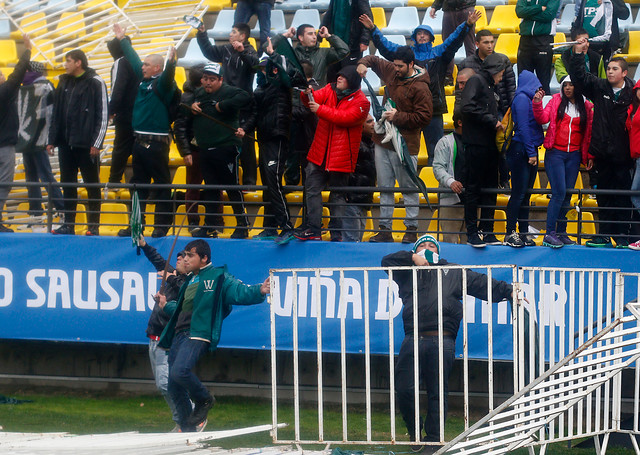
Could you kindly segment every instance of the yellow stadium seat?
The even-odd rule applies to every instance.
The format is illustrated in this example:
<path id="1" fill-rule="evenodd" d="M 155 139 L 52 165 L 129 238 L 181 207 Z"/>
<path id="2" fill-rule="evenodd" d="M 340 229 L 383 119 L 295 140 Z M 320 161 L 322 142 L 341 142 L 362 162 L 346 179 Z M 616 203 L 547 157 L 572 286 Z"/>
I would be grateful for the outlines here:
<path id="1" fill-rule="evenodd" d="M 427 8 L 431 6 L 433 4 L 434 0 L 408 0 L 407 6 L 413 6 L 419 8 Z M 425 13 L 428 14 L 428 12 Z"/>
<path id="2" fill-rule="evenodd" d="M 494 217 L 495 220 L 494 225 L 494 232 L 499 241 L 504 241 L 504 234 L 506 231 L 506 212 L 502 210 L 496 210 Z"/>
<path id="3" fill-rule="evenodd" d="M 77 204 L 76 210 L 75 227 L 75 233 L 80 235 L 84 235 L 88 228 L 87 223 L 87 216 L 86 209 L 84 204 Z"/>
<path id="4" fill-rule="evenodd" d="M 85 0 L 76 4 L 79 11 L 89 11 L 91 15 L 99 11 L 103 11 L 109 8 L 108 4 L 102 0 Z"/>
<path id="5" fill-rule="evenodd" d="M 622 54 L 616 55 L 624 58 L 629 62 L 640 62 L 640 31 L 629 31 L 629 38 L 628 51 L 626 54 Z"/>
<path id="6" fill-rule="evenodd" d="M 446 96 L 447 109 L 447 113 L 443 114 L 443 122 L 445 130 L 454 130 L 453 119 L 453 113 L 455 102 L 455 95 L 450 96 Z"/>
<path id="7" fill-rule="evenodd" d="M 488 19 L 486 10 L 485 6 L 479 5 L 475 5 L 475 9 L 481 12 L 481 16 L 479 20 L 476 22 L 475 27 L 476 32 L 487 28 L 488 24 Z"/>
<path id="8" fill-rule="evenodd" d="M 6 66 L 17 63 L 18 59 L 16 44 L 14 40 L 0 40 L 0 66 Z"/>
<path id="9" fill-rule="evenodd" d="M 172 235 L 190 236 L 189 230 L 184 227 L 180 230 L 180 226 L 184 226 L 188 225 L 188 220 L 185 220 L 186 214 L 185 204 L 180 204 L 177 209 L 175 216 L 174 225 L 171 230 Z M 198 204 L 197 208 L 197 212 L 199 216 L 198 226 L 202 224 L 202 218 L 206 210 L 203 204 Z M 196 209 L 191 209 L 190 213 L 194 213 Z"/>
<path id="10" fill-rule="evenodd" d="M 251 44 L 252 45 L 254 49 L 258 50 L 256 39 L 252 37 L 249 37 L 248 40 L 249 44 Z"/>
<path id="11" fill-rule="evenodd" d="M 515 12 L 515 5 L 499 5 L 494 8 L 491 19 L 486 28 L 495 34 L 510 33 L 517 33 L 519 30 L 520 18 L 518 18 Z"/>
<path id="12" fill-rule="evenodd" d="M 363 242 L 368 242 L 372 236 L 376 235 L 376 234 L 373 222 L 371 211 L 367 211 L 366 217 L 365 226 L 362 239 Z"/>
<path id="13" fill-rule="evenodd" d="M 72 40 L 86 36 L 85 35 L 86 23 L 85 25 L 84 16 L 82 13 L 74 12 L 63 12 L 57 25 L 53 37 L 65 37 L 65 39 Z"/>
<path id="14" fill-rule="evenodd" d="M 581 211 L 582 217 L 580 233 L 585 237 L 581 242 L 583 244 L 591 237 L 596 235 L 595 223 L 593 215 L 591 212 Z M 567 211 L 567 234 L 574 237 L 574 240 L 578 241 L 575 237 L 577 234 L 578 226 L 577 217 L 578 215 L 575 209 Z"/>
<path id="15" fill-rule="evenodd" d="M 203 4 L 208 6 L 208 8 L 207 12 L 210 13 L 219 11 L 225 8 L 229 8 L 233 5 L 232 4 L 231 0 L 204 0 Z"/>
<path id="16" fill-rule="evenodd" d="M 100 225 L 99 229 L 100 235 L 112 236 L 116 236 L 119 230 L 129 226 L 129 218 L 128 220 L 129 211 L 127 205 L 123 203 L 111 203 L 103 202 L 101 206 L 100 221 Z"/>
<path id="17" fill-rule="evenodd" d="M 517 54 L 520 36 L 518 33 L 503 33 L 498 37 L 495 48 L 495 52 L 505 54 L 513 64 L 517 62 Z"/>
<path id="18" fill-rule="evenodd" d="M 172 181 L 172 185 L 185 185 L 186 183 L 186 166 L 178 166 L 175 170 L 175 172 Z"/>
<path id="19" fill-rule="evenodd" d="M 372 7 L 371 9 L 373 17 L 373 21 L 376 26 L 380 29 L 382 29 L 386 27 L 387 26 L 386 15 L 383 7 Z"/>
<path id="20" fill-rule="evenodd" d="M 420 170 L 419 177 L 425 184 L 427 188 L 439 188 L 439 183 L 435 177 L 432 166 L 425 166 Z M 437 204 L 438 200 L 438 192 L 428 192 L 429 202 L 433 204 Z M 426 202 L 423 194 L 421 192 L 419 196 L 421 204 L 426 204 Z"/>
<path id="21" fill-rule="evenodd" d="M 28 13 L 19 23 L 19 27 L 23 30 L 18 30 L 11 32 L 10 37 L 16 40 L 22 39 L 22 34 L 26 33 L 33 37 L 43 34 L 47 31 L 47 24 L 44 12 L 37 12 L 35 13 Z"/>
<path id="22" fill-rule="evenodd" d="M 406 210 L 403 208 L 394 208 L 392 218 L 392 234 L 395 242 L 401 242 L 402 239 L 406 230 L 406 226 L 404 225 L 404 221 L 406 217 Z"/>
<path id="23" fill-rule="evenodd" d="M 178 88 L 182 89 L 183 86 L 186 81 L 186 75 L 185 68 L 183 67 L 177 66 L 175 69 L 175 81 L 178 87 Z"/>
<path id="24" fill-rule="evenodd" d="M 420 134 L 420 146 L 418 156 L 418 166 L 427 166 L 428 162 L 428 152 L 424 138 L 424 135 Z"/>

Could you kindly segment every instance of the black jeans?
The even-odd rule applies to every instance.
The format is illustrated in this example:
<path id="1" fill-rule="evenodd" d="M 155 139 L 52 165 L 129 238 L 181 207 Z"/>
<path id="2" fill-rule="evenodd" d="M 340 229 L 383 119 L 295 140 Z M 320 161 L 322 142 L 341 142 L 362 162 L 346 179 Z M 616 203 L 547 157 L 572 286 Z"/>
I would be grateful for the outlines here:
<path id="1" fill-rule="evenodd" d="M 418 341 L 419 369 L 419 380 L 422 387 L 426 387 L 427 395 L 427 414 L 424 423 L 424 429 L 426 434 L 425 441 L 440 441 L 439 408 L 439 353 L 438 336 L 420 336 Z M 411 440 L 415 440 L 414 375 L 414 347 L 413 334 L 406 335 L 401 345 L 395 369 L 396 390 L 399 409 L 407 427 Z M 455 354 L 455 336 L 443 336 L 443 406 L 444 412 L 443 421 L 446 420 L 446 416 L 448 404 L 448 381 L 453 366 Z"/>
<path id="2" fill-rule="evenodd" d="M 629 195 L 611 194 L 598 194 L 597 199 L 598 205 L 599 227 L 598 231 L 601 236 L 610 236 L 616 239 L 628 239 L 632 214 L 632 205 Z M 632 182 L 631 173 L 631 168 L 619 163 L 613 163 L 607 160 L 600 160 L 596 159 L 594 165 L 598 173 L 598 189 L 607 190 L 630 190 Z"/>
<path id="3" fill-rule="evenodd" d="M 136 139 L 134 144 L 132 157 L 133 175 L 130 183 L 135 184 L 150 184 L 152 179 L 155 184 L 170 184 L 171 180 L 169 168 L 169 142 L 165 143 L 160 141 L 144 141 Z M 154 225 L 159 228 L 166 229 L 172 224 L 172 210 L 170 201 L 171 197 L 170 187 L 155 190 L 155 214 Z M 141 213 L 145 212 L 146 206 L 150 193 L 149 188 L 136 188 L 139 194 Z"/>
<path id="4" fill-rule="evenodd" d="M 132 155 L 135 138 L 131 123 L 115 121 L 115 136 L 113 146 L 111 167 L 110 168 L 109 183 L 120 183 L 122 179 L 127 163 L 128 158 Z"/>
<path id="5" fill-rule="evenodd" d="M 259 148 L 260 152 L 260 171 L 263 184 L 267 186 L 267 190 L 263 194 L 263 201 L 265 204 L 265 217 L 263 227 L 268 228 L 280 227 L 283 230 L 292 228 L 289 210 L 285 196 L 282 187 L 282 178 L 285 168 L 289 140 L 283 136 L 261 140 Z"/>
<path id="6" fill-rule="evenodd" d="M 90 149 L 82 147 L 72 147 L 64 145 L 58 146 L 59 152 L 59 160 L 62 183 L 77 183 L 77 174 L 79 169 L 85 183 L 99 183 L 99 157 L 90 157 Z M 98 228 L 99 224 L 101 201 L 101 193 L 99 187 L 95 186 L 93 187 L 87 187 L 88 199 L 88 207 L 89 211 L 87 217 L 90 231 Z M 77 186 L 63 187 L 65 220 L 65 224 L 72 225 L 75 223 L 77 204 Z"/>
<path id="7" fill-rule="evenodd" d="M 238 148 L 235 146 L 224 146 L 205 149 L 201 149 L 200 154 L 200 164 L 203 177 L 206 185 L 238 185 Z M 218 226 L 220 222 L 220 218 L 222 207 L 222 190 L 207 189 L 203 191 L 202 199 L 206 208 L 205 226 Z M 227 189 L 226 191 L 230 201 L 233 203 L 232 208 L 235 215 L 238 226 L 247 226 L 248 224 L 244 206 L 243 196 L 241 190 L 231 190 Z"/>
<path id="8" fill-rule="evenodd" d="M 327 187 L 344 187 L 348 186 L 348 182 L 349 174 L 340 172 L 330 172 L 313 163 L 309 162 L 306 169 L 305 196 L 305 202 L 307 214 L 307 224 L 310 229 L 317 233 L 321 233 L 322 223 L 322 211 L 323 205 L 321 192 Z M 342 234 L 342 216 L 343 218 L 346 202 L 346 194 L 343 192 L 331 191 L 329 199 L 331 217 L 329 225 L 332 238 L 341 238 Z"/>
<path id="9" fill-rule="evenodd" d="M 465 148 L 466 161 L 467 165 L 463 183 L 466 189 L 464 194 L 465 222 L 468 236 L 481 230 L 486 233 L 493 232 L 495 209 L 497 198 L 497 193 L 481 193 L 482 189 L 489 188 L 496 189 L 498 182 L 498 153 L 495 147 L 467 144 Z M 477 210 L 481 205 L 481 219 L 478 224 Z"/>
<path id="10" fill-rule="evenodd" d="M 550 35 L 536 36 L 520 36 L 519 46 L 517 55 L 518 75 L 524 70 L 534 72 L 546 93 L 551 93 L 549 85 L 551 78 L 552 64 L 553 54 L 551 46 L 554 38 Z"/>

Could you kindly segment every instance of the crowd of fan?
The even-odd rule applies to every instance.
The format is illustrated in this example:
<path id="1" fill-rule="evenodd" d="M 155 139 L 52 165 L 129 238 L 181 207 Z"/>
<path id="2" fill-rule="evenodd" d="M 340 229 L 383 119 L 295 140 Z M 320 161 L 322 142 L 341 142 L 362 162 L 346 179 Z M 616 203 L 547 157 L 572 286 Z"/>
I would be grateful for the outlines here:
<path id="1" fill-rule="evenodd" d="M 620 0 L 585 0 L 577 3 L 570 43 L 556 50 L 555 72 L 562 89 L 544 105 L 543 96 L 549 93 L 553 62 L 553 38 L 561 0 L 517 0 L 516 13 L 521 19 L 517 79 L 508 57 L 494 52 L 495 38 L 488 30 L 474 31 L 480 15 L 473 0 L 436 0 L 428 13 L 434 18 L 443 9 L 443 44 L 434 45 L 435 35 L 427 24 L 414 29 L 409 47 L 390 42 L 374 24 L 368 0 L 332 0 L 318 31 L 306 24 L 269 37 L 268 13 L 273 4 L 240 0 L 228 45 L 212 45 L 201 23 L 195 39 L 210 63 L 191 67 L 181 92 L 175 82 L 176 49 L 165 58 L 155 54 L 140 59 L 125 31 L 116 23 L 109 49 L 114 59 L 110 93 L 81 50 L 69 51 L 56 90 L 44 76 L 43 65 L 30 61 L 30 41 L 25 35 L 26 50 L 6 82 L 0 75 L 0 102 L 6 107 L 0 114 L 0 182 L 12 182 L 16 151 L 23 154 L 27 181 L 54 182 L 47 154 L 58 150 L 62 183 L 76 182 L 79 169 L 85 183 L 98 183 L 99 157 L 109 120 L 116 126 L 109 183 L 120 183 L 130 155 L 133 173 L 129 183 L 137 184 L 143 213 L 149 193 L 146 184 L 170 185 L 169 148 L 173 139 L 186 165 L 188 185 L 207 185 L 204 190 L 189 189 L 185 196 L 189 230 L 194 237 L 216 237 L 222 223 L 222 190 L 207 189 L 209 185 L 239 185 L 238 168 L 242 167 L 242 184 L 256 185 L 255 141 L 259 147 L 259 169 L 264 189 L 264 230 L 255 237 L 285 243 L 293 239 L 319 240 L 322 233 L 322 190 L 330 191 L 331 220 L 328 227 L 332 241 L 362 241 L 366 215 L 373 202 L 372 193 L 356 189 L 376 186 L 381 189 L 379 227 L 371 242 L 391 242 L 395 183 L 404 191 L 404 243 L 416 242 L 420 201 L 415 179 L 420 141 L 423 134 L 429 163 L 441 187 L 439 214 L 446 241 L 461 242 L 457 232 L 466 229 L 466 242 L 475 248 L 500 243 L 494 233 L 495 189 L 511 185 L 504 244 L 517 248 L 534 244 L 528 233 L 530 195 L 538 170 L 538 146 L 546 147 L 544 166 L 552 190 L 543 245 L 556 248 L 575 243 L 567 234 L 567 212 L 581 163 L 589 171 L 591 187 L 612 192 L 598 193 L 599 232 L 586 246 L 640 248 L 637 218 L 640 199 L 619 190 L 640 190 L 638 130 L 640 123 L 635 114 L 640 103 L 639 87 L 627 76 L 627 61 L 614 56 L 620 41 L 617 22 L 629 12 Z M 73 234 L 77 194 L 75 185 L 50 195 L 55 208 L 64 213 L 64 222 L 53 234 Z M 162 185 L 155 193 L 155 237 L 165 236 L 172 221 L 170 188 Z M 467 56 L 458 66 L 453 117 L 455 132 L 444 136 L 443 114 L 448 113 L 444 86 L 452 82 L 454 54 L 463 44 Z M 301 227 L 294 229 L 283 187 L 283 181 L 304 187 L 304 219 Z M 227 189 L 237 223 L 231 238 L 248 238 L 248 221 L 241 190 Z M 100 192 L 97 186 L 89 188 L 88 235 L 99 235 Z M 362 79 L 371 69 L 385 86 L 382 103 L 362 91 Z M 249 42 L 250 28 L 246 23 L 253 13 L 259 15 L 261 47 L 256 50 Z M 30 212 L 42 212 L 40 188 L 29 187 Z M 6 202 L 10 186 L 0 186 L 0 206 Z M 204 226 L 199 225 L 198 203 L 206 206 Z M 363 55 L 372 42 L 380 56 Z M 130 236 L 129 228 L 118 235 Z"/>

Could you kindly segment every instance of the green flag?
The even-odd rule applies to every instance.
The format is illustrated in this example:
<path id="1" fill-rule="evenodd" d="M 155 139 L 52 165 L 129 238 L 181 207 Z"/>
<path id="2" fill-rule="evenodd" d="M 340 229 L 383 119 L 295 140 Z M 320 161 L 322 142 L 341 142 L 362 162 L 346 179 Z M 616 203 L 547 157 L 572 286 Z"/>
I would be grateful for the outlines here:
<path id="1" fill-rule="evenodd" d="M 137 191 L 134 191 L 132 199 L 132 206 L 130 218 L 131 238 L 132 238 L 133 246 L 138 246 L 138 241 L 142 235 L 142 229 L 141 212 L 139 199 Z"/>

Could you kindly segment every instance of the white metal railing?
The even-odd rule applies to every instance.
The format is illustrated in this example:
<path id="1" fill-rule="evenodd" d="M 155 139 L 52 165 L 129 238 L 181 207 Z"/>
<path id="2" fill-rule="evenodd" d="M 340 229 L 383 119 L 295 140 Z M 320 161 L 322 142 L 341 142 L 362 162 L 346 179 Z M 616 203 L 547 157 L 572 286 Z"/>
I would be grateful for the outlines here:
<path id="1" fill-rule="evenodd" d="M 633 363 L 636 357 L 625 350 L 638 349 L 633 339 L 623 347 L 612 347 L 618 338 L 615 334 L 634 319 L 622 319 L 624 279 L 616 270 L 591 269 L 528 268 L 500 265 L 431 267 L 437 275 L 438 290 L 440 440 L 435 444 L 445 444 L 444 417 L 442 348 L 443 306 L 442 285 L 450 269 L 462 269 L 462 320 L 458 347 L 461 352 L 463 385 L 462 400 L 466 432 L 470 430 L 470 404 L 469 360 L 476 357 L 487 358 L 487 413 L 492 414 L 505 407 L 496 395 L 495 361 L 515 358 L 513 372 L 513 393 L 521 395 L 540 383 L 540 377 L 555 377 L 555 383 L 543 385 L 544 392 L 536 391 L 535 403 L 555 395 L 567 396 L 542 407 L 545 413 L 532 408 L 538 417 L 551 418 L 541 426 L 530 425 L 530 437 L 522 439 L 523 428 L 517 431 L 523 445 L 541 444 L 604 433 L 619 427 L 621 390 L 620 369 Z M 397 342 L 404 337 L 404 331 L 397 328 L 401 305 L 392 274 L 409 269 L 414 277 L 413 294 L 417 294 L 416 276 L 419 268 L 386 268 L 279 269 L 271 271 L 272 286 L 271 307 L 272 412 L 274 441 L 293 443 L 416 444 L 396 428 L 396 395 L 394 368 Z M 517 284 L 516 312 L 506 302 L 489 305 L 467 295 L 467 274 L 470 269 Z M 341 429 L 325 429 L 325 393 L 337 390 L 340 394 Z M 340 379 L 335 388 L 325 383 L 323 352 L 340 353 Z M 373 394 L 388 397 L 389 419 L 385 426 L 372 420 Z M 293 432 L 286 433 L 275 428 L 280 410 L 287 408 L 293 403 Z M 359 379 L 350 377 L 347 354 L 363 354 L 364 372 Z M 277 381 L 284 373 L 278 360 L 280 350 L 292 352 L 291 380 Z M 355 382 L 364 389 L 364 409 L 360 410 L 352 403 L 348 385 Z M 302 434 L 301 417 L 310 412 L 317 414 L 317 427 L 312 434 Z M 388 355 L 388 370 L 371 372 L 372 355 Z M 300 353 L 315 350 L 315 381 L 310 381 L 308 352 L 300 362 Z M 418 427 L 421 397 L 418 387 L 414 387 L 415 435 Z M 418 311 L 413 311 L 414 353 L 418 351 Z M 419 384 L 419 357 L 414 355 L 414 386 Z M 594 345 L 589 354 L 578 355 L 579 346 Z M 516 415 L 523 415 L 522 402 L 517 401 Z M 577 395 L 570 391 L 572 385 L 581 384 Z M 492 428 L 486 433 L 492 437 L 501 427 Z M 286 392 L 285 382 L 292 384 L 292 394 Z M 484 355 L 478 355 L 479 344 L 486 348 Z M 489 285 L 486 301 L 493 301 Z M 640 384 L 640 371 L 636 370 L 636 381 Z M 312 398 L 306 398 L 310 390 L 315 390 Z M 636 416 L 634 430 L 639 427 Z M 359 420 L 365 423 L 357 429 Z"/>

